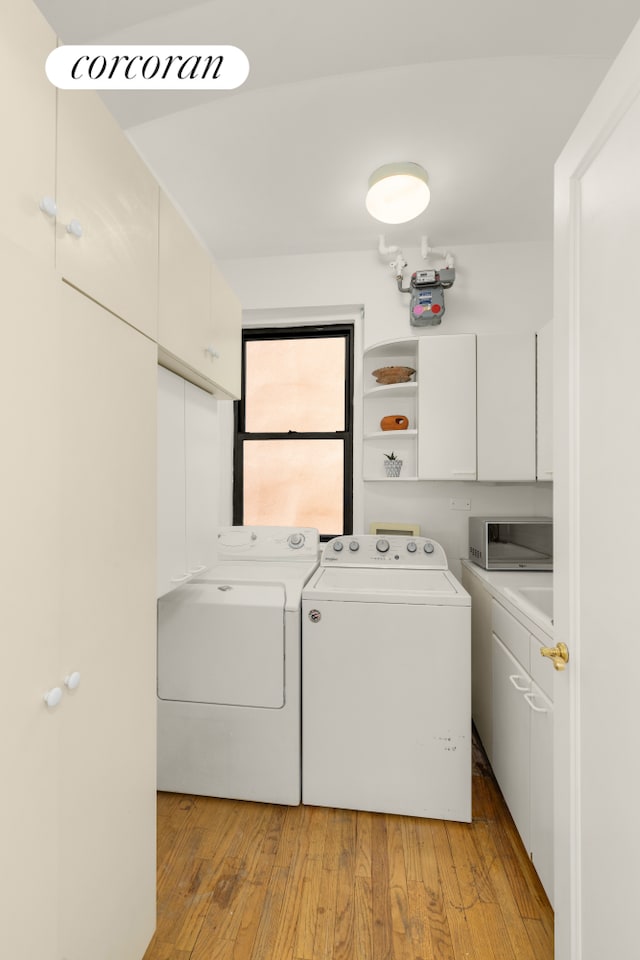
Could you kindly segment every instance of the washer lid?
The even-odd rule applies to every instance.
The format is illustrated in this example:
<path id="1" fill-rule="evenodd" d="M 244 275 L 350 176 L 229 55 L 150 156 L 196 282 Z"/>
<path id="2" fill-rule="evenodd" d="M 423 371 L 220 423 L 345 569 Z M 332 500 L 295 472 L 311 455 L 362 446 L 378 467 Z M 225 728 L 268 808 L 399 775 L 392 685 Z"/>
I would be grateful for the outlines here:
<path id="1" fill-rule="evenodd" d="M 329 567 L 319 569 L 303 592 L 303 597 L 346 601 L 470 605 L 470 597 L 449 571 L 425 570 L 350 568 Z"/>
<path id="2" fill-rule="evenodd" d="M 193 578 L 189 583 L 196 585 L 202 583 L 260 584 L 265 585 L 274 584 L 283 586 L 286 594 L 285 607 L 286 611 L 297 611 L 300 607 L 302 589 L 318 565 L 318 559 L 305 563 L 295 562 L 291 563 L 231 561 L 224 561 L 215 564 L 207 570 Z"/>
<path id="3" fill-rule="evenodd" d="M 285 630 L 283 617 L 284 589 L 281 585 L 269 584 L 213 583 L 187 584 L 160 598 L 158 602 L 158 697 L 163 700 L 271 708 L 281 708 L 284 703 Z"/>

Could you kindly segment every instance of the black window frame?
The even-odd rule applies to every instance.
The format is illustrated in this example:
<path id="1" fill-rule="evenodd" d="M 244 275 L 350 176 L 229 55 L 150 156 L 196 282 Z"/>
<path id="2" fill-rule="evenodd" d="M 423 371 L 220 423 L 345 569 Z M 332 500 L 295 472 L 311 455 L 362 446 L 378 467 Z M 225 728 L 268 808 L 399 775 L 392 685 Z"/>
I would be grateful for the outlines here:
<path id="1" fill-rule="evenodd" d="M 332 533 L 321 533 L 320 539 L 325 542 L 335 536 L 353 533 L 353 432 L 354 410 L 353 393 L 354 371 L 354 328 L 352 323 L 273 327 L 251 327 L 243 329 L 242 342 L 241 400 L 234 402 L 234 467 L 233 490 L 233 524 L 243 526 L 244 500 L 244 443 L 256 440 L 271 440 L 338 439 L 343 441 L 343 530 Z M 272 340 L 325 339 L 332 337 L 345 339 L 345 429 L 341 431 L 317 432 L 247 432 L 245 415 L 246 343 L 259 340 Z"/>

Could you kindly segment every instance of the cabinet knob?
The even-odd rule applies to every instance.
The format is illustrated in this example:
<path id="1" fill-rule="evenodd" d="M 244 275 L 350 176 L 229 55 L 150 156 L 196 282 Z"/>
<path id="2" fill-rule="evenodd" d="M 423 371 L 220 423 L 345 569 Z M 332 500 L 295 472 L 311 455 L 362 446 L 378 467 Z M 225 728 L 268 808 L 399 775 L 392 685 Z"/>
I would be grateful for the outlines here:
<path id="1" fill-rule="evenodd" d="M 567 647 L 563 642 L 559 642 L 555 647 L 541 647 L 540 652 L 542 656 L 551 659 L 556 670 L 560 671 L 564 670 L 566 665 L 569 661 L 569 652 Z"/>
<path id="2" fill-rule="evenodd" d="M 66 225 L 66 231 L 73 236 L 78 238 L 82 237 L 83 233 L 83 229 L 81 223 L 77 219 L 73 219 Z"/>
<path id="3" fill-rule="evenodd" d="M 40 200 L 39 207 L 48 217 L 55 217 L 57 214 L 57 205 L 55 199 L 49 196 L 45 196 Z"/>
<path id="4" fill-rule="evenodd" d="M 66 687 L 70 690 L 75 690 L 79 686 L 81 678 L 81 674 L 76 670 L 65 677 L 64 682 Z"/>
<path id="5" fill-rule="evenodd" d="M 45 693 L 43 697 L 44 701 L 49 708 L 54 708 L 59 704 L 62 698 L 62 689 L 59 687 L 54 687 Z"/>

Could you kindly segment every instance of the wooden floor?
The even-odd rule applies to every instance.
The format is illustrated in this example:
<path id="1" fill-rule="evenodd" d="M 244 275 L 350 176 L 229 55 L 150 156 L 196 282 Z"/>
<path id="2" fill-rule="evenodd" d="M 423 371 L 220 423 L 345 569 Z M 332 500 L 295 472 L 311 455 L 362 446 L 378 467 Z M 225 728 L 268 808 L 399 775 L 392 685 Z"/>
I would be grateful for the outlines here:
<path id="1" fill-rule="evenodd" d="M 473 781 L 473 824 L 468 824 L 314 807 L 291 807 L 162 793 L 158 797 L 158 928 L 144 960 L 514 960 L 553 960 L 553 914 L 484 758 L 476 752 Z"/>

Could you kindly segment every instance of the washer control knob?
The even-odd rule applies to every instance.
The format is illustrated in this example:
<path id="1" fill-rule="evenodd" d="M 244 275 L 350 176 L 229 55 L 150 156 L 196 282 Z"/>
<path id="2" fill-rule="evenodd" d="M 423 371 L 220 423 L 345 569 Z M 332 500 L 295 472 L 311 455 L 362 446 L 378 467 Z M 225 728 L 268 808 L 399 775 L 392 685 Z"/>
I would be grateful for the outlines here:
<path id="1" fill-rule="evenodd" d="M 349 550 L 352 552 L 356 552 L 359 550 L 360 546 L 359 542 L 356 540 L 352 540 L 349 544 Z"/>
<path id="2" fill-rule="evenodd" d="M 406 548 L 409 553 L 416 553 L 417 549 L 417 544 L 413 541 L 409 541 L 407 544 Z"/>
<path id="3" fill-rule="evenodd" d="M 299 532 L 293 532 L 288 538 L 288 543 L 290 547 L 294 549 L 298 549 L 302 547 L 305 542 L 305 538 L 303 534 Z"/>
<path id="4" fill-rule="evenodd" d="M 376 543 L 376 550 L 380 553 L 384 553 L 388 552 L 390 546 L 388 540 L 384 539 L 379 539 Z"/>
<path id="5" fill-rule="evenodd" d="M 435 549 L 433 543 L 427 541 L 424 546 L 424 552 L 427 554 L 431 554 L 433 553 Z"/>
<path id="6" fill-rule="evenodd" d="M 339 552 L 343 550 L 343 546 L 344 546 L 343 542 L 340 540 L 334 540 L 332 546 L 332 547 L 335 552 Z"/>

